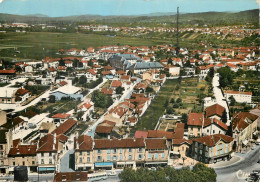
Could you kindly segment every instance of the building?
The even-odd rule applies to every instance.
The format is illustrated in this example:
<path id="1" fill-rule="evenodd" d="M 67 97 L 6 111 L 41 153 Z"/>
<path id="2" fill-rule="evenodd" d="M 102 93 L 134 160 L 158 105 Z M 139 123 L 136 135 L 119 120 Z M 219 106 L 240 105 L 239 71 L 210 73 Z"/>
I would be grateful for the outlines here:
<path id="1" fill-rule="evenodd" d="M 215 118 L 219 120 L 221 120 L 223 115 L 224 115 L 224 112 L 226 112 L 224 107 L 223 107 L 218 104 L 214 104 L 214 105 L 207 107 L 205 111 L 206 113 L 206 118 Z"/>
<path id="2" fill-rule="evenodd" d="M 4 174 L 8 173 L 9 168 L 8 157 L 8 153 L 10 149 L 10 148 L 13 144 L 12 137 L 12 132 L 10 132 L 6 129 L 4 129 L 0 128 L 0 174 Z"/>
<path id="3" fill-rule="evenodd" d="M 210 135 L 198 138 L 194 138 L 191 150 L 191 156 L 196 160 L 205 163 L 213 163 L 223 160 L 227 160 L 231 158 L 232 149 L 233 143 L 233 138 L 229 136 L 221 134 L 216 134 L 214 135 Z"/>
<path id="4" fill-rule="evenodd" d="M 204 117 L 203 113 L 189 113 L 187 124 L 188 128 L 188 136 L 193 136 L 195 137 L 202 136 L 202 128 L 204 121 Z"/>
<path id="5" fill-rule="evenodd" d="M 66 85 L 55 90 L 50 94 L 56 97 L 54 98 L 57 100 L 61 100 L 63 98 L 69 98 L 78 99 L 82 100 L 84 95 L 80 94 L 81 90 L 81 88 L 73 86 L 68 84 L 69 85 Z"/>
<path id="6" fill-rule="evenodd" d="M 36 150 L 37 146 L 35 145 L 19 145 L 11 147 L 8 154 L 9 172 L 13 172 L 15 166 L 27 166 L 29 172 L 35 172 L 37 171 L 37 167 Z"/>
<path id="7" fill-rule="evenodd" d="M 252 92 L 244 92 L 236 91 L 229 90 L 225 91 L 225 95 L 224 93 L 226 99 L 230 102 L 230 97 L 232 96 L 235 100 L 236 102 L 241 103 L 245 103 L 250 104 L 252 101 Z"/>
<path id="8" fill-rule="evenodd" d="M 16 91 L 17 93 L 18 88 L 5 87 L 0 87 L 0 104 L 15 104 L 16 102 Z"/>
<path id="9" fill-rule="evenodd" d="M 59 182 L 70 181 L 74 181 L 87 182 L 88 180 L 88 173 L 86 172 L 59 172 L 61 173 L 56 173 L 54 177 L 54 182 Z"/>
<path id="10" fill-rule="evenodd" d="M 205 135 L 224 134 L 225 135 L 228 129 L 228 126 L 226 124 L 219 120 L 215 118 L 207 118 L 205 119 L 204 120 L 202 131 L 202 134 Z"/>
<path id="11" fill-rule="evenodd" d="M 257 128 L 257 124 L 258 116 L 254 114 L 246 112 L 238 112 L 240 113 L 235 113 L 232 118 L 232 123 L 233 137 L 235 142 L 236 150 L 242 150 L 242 148 L 247 146 L 249 141 L 252 139 L 253 139 L 253 135 L 256 134 Z"/>

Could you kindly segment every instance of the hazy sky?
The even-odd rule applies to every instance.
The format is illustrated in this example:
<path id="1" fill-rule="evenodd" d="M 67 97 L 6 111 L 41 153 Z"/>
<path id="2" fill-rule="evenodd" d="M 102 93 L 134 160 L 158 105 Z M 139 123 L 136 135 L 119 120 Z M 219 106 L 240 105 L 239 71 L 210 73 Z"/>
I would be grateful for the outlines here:
<path id="1" fill-rule="evenodd" d="M 179 6 L 181 12 L 195 12 L 218 11 L 238 11 L 251 9 L 255 9 L 259 7 L 255 0 L 0 0 L 0 13 L 18 14 L 22 15 L 33 14 L 44 14 L 53 17 L 61 16 L 80 15 L 84 14 L 107 15 L 132 15 L 145 14 L 159 12 L 176 12 L 176 7 Z"/>

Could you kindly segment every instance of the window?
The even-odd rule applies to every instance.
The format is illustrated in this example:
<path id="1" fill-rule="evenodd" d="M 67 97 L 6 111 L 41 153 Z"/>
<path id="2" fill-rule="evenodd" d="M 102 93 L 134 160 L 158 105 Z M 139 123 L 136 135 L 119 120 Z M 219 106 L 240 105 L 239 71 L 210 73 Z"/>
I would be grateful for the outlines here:
<path id="1" fill-rule="evenodd" d="M 116 149 L 113 149 L 113 153 L 116 153 Z"/>
<path id="2" fill-rule="evenodd" d="M 82 151 L 81 150 L 79 155 L 82 155 Z"/>
<path id="3" fill-rule="evenodd" d="M 213 135 L 215 132 L 215 130 L 213 130 Z"/>
<path id="4" fill-rule="evenodd" d="M 97 158 L 97 161 L 101 161 L 102 159 L 101 155 L 100 157 L 99 155 Z"/>
<path id="5" fill-rule="evenodd" d="M 123 152 L 122 148 L 121 150 L 120 148 L 120 154 L 124 153 Z"/>
<path id="6" fill-rule="evenodd" d="M 41 164 L 44 164 L 44 159 L 41 159 Z"/>
<path id="7" fill-rule="evenodd" d="M 155 153 L 155 159 L 158 159 L 158 153 Z"/>
<path id="8" fill-rule="evenodd" d="M 41 157 L 44 157 L 44 153 L 41 153 Z"/>
<path id="9" fill-rule="evenodd" d="M 129 148 L 128 151 L 130 154 L 132 152 L 132 148 Z"/>
<path id="10" fill-rule="evenodd" d="M 143 148 L 138 148 L 138 152 L 142 152 L 143 150 Z"/>
<path id="11" fill-rule="evenodd" d="M 138 158 L 140 161 L 143 157 L 143 155 L 141 154 L 140 155 L 139 153 Z"/>
<path id="12" fill-rule="evenodd" d="M 87 162 L 90 162 L 90 157 L 87 157 Z"/>
<path id="13" fill-rule="evenodd" d="M 111 160 L 111 156 L 107 156 L 107 161 L 110 161 Z"/>
<path id="14" fill-rule="evenodd" d="M 165 156 L 165 154 L 163 152 L 161 155 L 161 158 L 164 158 Z"/>
<path id="15" fill-rule="evenodd" d="M 32 165 L 36 164 L 35 163 L 35 161 L 32 161 Z"/>
<path id="16" fill-rule="evenodd" d="M 148 157 L 149 159 L 153 157 L 152 156 L 151 153 L 148 153 Z"/>
<path id="17" fill-rule="evenodd" d="M 116 159 L 117 161 L 117 156 L 115 154 L 113 157 L 114 162 Z"/>
<path id="18" fill-rule="evenodd" d="M 52 154 L 53 153 L 49 152 L 49 156 L 52 156 Z"/>
<path id="19" fill-rule="evenodd" d="M 52 164 L 52 159 L 49 159 L 49 164 Z"/>
<path id="20" fill-rule="evenodd" d="M 82 163 L 82 158 L 80 156 L 79 161 L 79 163 Z"/>
<path id="21" fill-rule="evenodd" d="M 182 151 L 184 151 L 184 147 L 182 147 Z"/>
<path id="22" fill-rule="evenodd" d="M 128 160 L 132 160 L 132 155 L 129 155 L 128 158 Z"/>
<path id="23" fill-rule="evenodd" d="M 101 154 L 101 150 L 99 148 L 97 152 L 99 154 Z"/>
<path id="24" fill-rule="evenodd" d="M 25 166 L 25 162 L 23 160 L 23 166 Z"/>
<path id="25" fill-rule="evenodd" d="M 123 160 L 123 156 L 121 154 L 120 156 L 120 160 Z"/>
<path id="26" fill-rule="evenodd" d="M 207 133 L 209 133 L 209 130 L 207 130 Z"/>
<path id="27" fill-rule="evenodd" d="M 107 154 L 111 154 L 109 153 L 111 152 L 109 148 L 107 151 Z"/>
<path id="28" fill-rule="evenodd" d="M 0 145 L 0 150 L 3 150 L 3 145 Z"/>
<path id="29" fill-rule="evenodd" d="M 90 151 L 87 151 L 87 155 L 90 155 Z"/>
<path id="30" fill-rule="evenodd" d="M 13 162 L 13 166 L 15 166 L 15 162 Z"/>

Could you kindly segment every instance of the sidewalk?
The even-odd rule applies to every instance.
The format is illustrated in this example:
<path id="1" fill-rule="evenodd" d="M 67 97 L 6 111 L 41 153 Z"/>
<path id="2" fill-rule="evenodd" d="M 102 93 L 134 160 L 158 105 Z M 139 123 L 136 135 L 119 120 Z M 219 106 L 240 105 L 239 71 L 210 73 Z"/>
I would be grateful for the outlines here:
<path id="1" fill-rule="evenodd" d="M 228 166 L 236 163 L 242 160 L 243 160 L 243 158 L 239 156 L 234 156 L 228 161 L 221 161 L 214 164 L 214 163 L 209 165 L 209 167 L 215 168 L 219 168 Z"/>

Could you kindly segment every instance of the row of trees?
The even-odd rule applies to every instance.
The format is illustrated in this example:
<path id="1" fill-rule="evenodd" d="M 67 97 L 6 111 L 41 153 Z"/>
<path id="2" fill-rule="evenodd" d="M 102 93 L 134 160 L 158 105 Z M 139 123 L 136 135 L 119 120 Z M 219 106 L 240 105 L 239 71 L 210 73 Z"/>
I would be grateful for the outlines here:
<path id="1" fill-rule="evenodd" d="M 217 177 L 215 170 L 213 168 L 209 168 L 203 164 L 199 163 L 194 166 L 192 170 L 189 168 L 184 168 L 176 170 L 176 169 L 169 167 L 161 168 L 157 168 L 154 172 L 153 170 L 149 170 L 146 168 L 140 168 L 136 170 L 136 171 L 130 168 L 125 168 L 119 175 L 120 181 L 123 182 L 142 182 L 147 181 L 154 182 L 158 181 L 159 182 L 188 182 L 186 181 L 193 182 L 215 182 Z"/>

